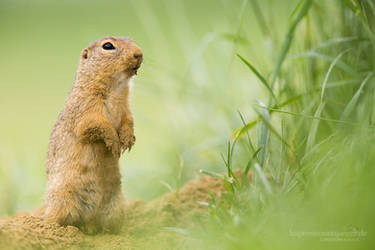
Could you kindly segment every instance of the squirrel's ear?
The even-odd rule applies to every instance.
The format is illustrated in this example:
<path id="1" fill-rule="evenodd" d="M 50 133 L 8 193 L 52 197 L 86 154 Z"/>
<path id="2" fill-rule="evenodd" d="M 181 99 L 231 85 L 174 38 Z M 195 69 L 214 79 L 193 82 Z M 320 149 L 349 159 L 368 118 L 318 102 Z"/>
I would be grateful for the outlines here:
<path id="1" fill-rule="evenodd" d="M 81 58 L 86 59 L 88 58 L 88 49 L 87 48 L 85 49 L 81 52 Z"/>

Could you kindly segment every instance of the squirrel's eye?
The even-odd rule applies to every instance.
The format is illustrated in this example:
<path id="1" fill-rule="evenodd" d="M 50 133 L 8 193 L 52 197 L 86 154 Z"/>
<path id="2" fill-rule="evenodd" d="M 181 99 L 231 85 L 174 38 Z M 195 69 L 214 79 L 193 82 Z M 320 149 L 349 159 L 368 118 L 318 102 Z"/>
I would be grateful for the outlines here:
<path id="1" fill-rule="evenodd" d="M 107 50 L 113 50 L 116 48 L 111 44 L 113 43 L 108 42 L 102 45 L 103 50 L 104 49 Z"/>

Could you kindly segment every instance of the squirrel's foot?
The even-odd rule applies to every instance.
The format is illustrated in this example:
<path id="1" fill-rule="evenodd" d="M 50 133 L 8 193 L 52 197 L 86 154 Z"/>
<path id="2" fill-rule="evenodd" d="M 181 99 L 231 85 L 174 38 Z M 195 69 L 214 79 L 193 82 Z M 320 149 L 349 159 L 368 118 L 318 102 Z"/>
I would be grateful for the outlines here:
<path id="1" fill-rule="evenodd" d="M 109 138 L 105 138 L 104 141 L 107 148 L 112 152 L 113 156 L 118 157 L 120 157 L 121 149 L 120 142 L 118 140 L 114 140 Z"/>
<path id="2" fill-rule="evenodd" d="M 119 135 L 121 147 L 121 151 L 124 152 L 128 149 L 130 151 L 135 142 L 136 139 L 134 134 L 132 130 L 131 131 L 127 130 L 128 131 L 125 131 Z"/>

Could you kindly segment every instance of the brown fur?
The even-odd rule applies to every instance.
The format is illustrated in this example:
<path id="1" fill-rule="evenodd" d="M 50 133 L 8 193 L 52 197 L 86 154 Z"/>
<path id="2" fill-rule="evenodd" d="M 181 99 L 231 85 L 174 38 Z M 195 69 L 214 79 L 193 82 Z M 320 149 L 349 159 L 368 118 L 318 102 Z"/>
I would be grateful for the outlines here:
<path id="1" fill-rule="evenodd" d="M 129 80 L 137 71 L 142 61 L 142 50 L 128 38 L 116 37 L 105 37 L 94 42 L 82 51 L 81 57 L 74 84 L 64 108 L 61 112 L 51 134 L 47 158 L 47 179 L 48 177 L 46 200 L 44 207 L 39 212 L 48 221 L 56 222 L 62 225 L 72 225 L 90 233 L 101 231 L 115 232 L 120 229 L 123 219 L 123 204 L 124 200 L 121 185 L 121 175 L 119 169 L 119 159 L 121 152 L 131 148 L 135 141 L 133 129 L 133 120 L 129 105 L 129 97 L 130 93 Z M 107 42 L 113 43 L 115 50 L 104 50 L 101 46 Z"/>

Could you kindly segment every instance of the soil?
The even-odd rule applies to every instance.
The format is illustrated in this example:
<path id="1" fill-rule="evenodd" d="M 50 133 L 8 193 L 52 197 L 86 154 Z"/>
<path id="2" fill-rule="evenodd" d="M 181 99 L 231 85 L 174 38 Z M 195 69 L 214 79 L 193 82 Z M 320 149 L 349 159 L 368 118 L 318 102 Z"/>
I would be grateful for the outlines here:
<path id="1" fill-rule="evenodd" d="M 180 233 L 173 231 L 173 228 L 193 229 L 199 223 L 203 220 L 208 211 L 208 207 L 201 202 L 208 202 L 214 198 L 220 198 L 225 191 L 223 183 L 220 179 L 207 176 L 188 182 L 185 186 L 178 190 L 164 195 L 150 202 L 138 201 L 128 201 L 126 205 L 126 219 L 121 231 L 119 234 L 107 234 L 87 235 L 81 232 L 78 228 L 71 226 L 63 227 L 56 224 L 50 224 L 37 217 L 32 216 L 29 212 L 21 212 L 11 217 L 4 217 L 0 219 L 0 249 L 113 249 L 167 249 L 174 245 L 177 249 L 184 243 L 184 235 Z"/>

